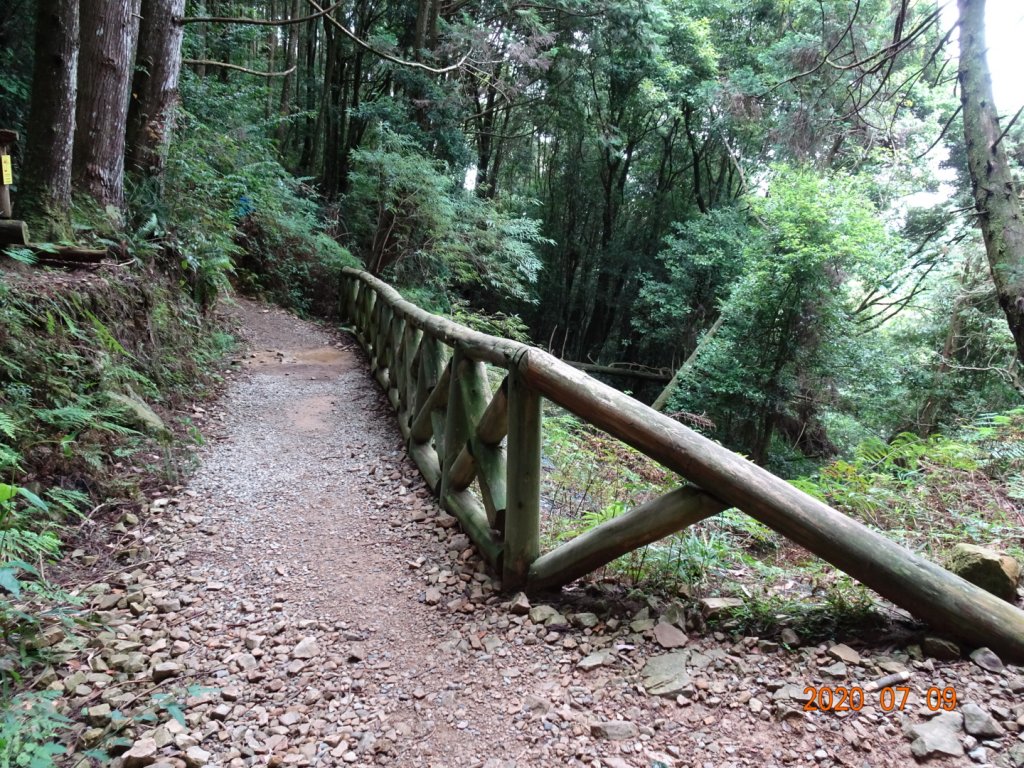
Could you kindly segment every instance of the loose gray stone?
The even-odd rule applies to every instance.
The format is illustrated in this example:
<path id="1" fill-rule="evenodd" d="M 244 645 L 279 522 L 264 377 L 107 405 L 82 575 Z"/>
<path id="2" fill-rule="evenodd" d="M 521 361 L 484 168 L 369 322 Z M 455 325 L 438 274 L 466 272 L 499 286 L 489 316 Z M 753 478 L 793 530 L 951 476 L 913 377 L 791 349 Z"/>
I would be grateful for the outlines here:
<path id="1" fill-rule="evenodd" d="M 187 768 L 204 768 L 208 763 L 211 757 L 211 753 L 198 746 L 191 746 L 185 752 L 183 757 Z"/>
<path id="2" fill-rule="evenodd" d="M 847 666 L 842 662 L 837 662 L 829 666 L 821 668 L 821 672 L 829 677 L 838 678 L 845 678 L 847 675 Z"/>
<path id="3" fill-rule="evenodd" d="M 526 615 L 530 612 L 531 606 L 527 597 L 523 592 L 518 592 L 510 603 L 509 611 L 516 615 Z"/>
<path id="4" fill-rule="evenodd" d="M 986 711 L 974 702 L 969 702 L 960 707 L 964 720 L 964 728 L 968 734 L 981 738 L 996 737 L 1001 736 L 1006 730 Z"/>
<path id="5" fill-rule="evenodd" d="M 924 655 L 940 660 L 952 661 L 960 658 L 960 650 L 957 644 L 947 639 L 934 636 L 926 636 L 921 644 Z"/>
<path id="6" fill-rule="evenodd" d="M 641 674 L 644 686 L 648 694 L 662 696 L 674 696 L 690 688 L 691 682 L 687 666 L 689 655 L 686 651 L 678 651 L 650 658 L 642 669 Z"/>
<path id="7" fill-rule="evenodd" d="M 970 544 L 962 543 L 956 545 L 950 555 L 947 568 L 952 572 L 1007 601 L 1014 602 L 1017 596 L 1017 586 L 1021 576 L 1021 565 L 1014 558 L 986 548 Z"/>
<path id="8" fill-rule="evenodd" d="M 529 617 L 532 622 L 536 624 L 543 624 L 555 616 L 559 615 L 557 610 L 550 606 L 546 605 L 539 605 L 529 609 Z"/>
<path id="9" fill-rule="evenodd" d="M 238 656 L 237 661 L 242 670 L 251 670 L 257 667 L 258 663 L 255 657 L 252 654 L 246 653 Z"/>
<path id="10" fill-rule="evenodd" d="M 156 683 L 166 679 L 177 676 L 181 670 L 179 665 L 174 662 L 161 662 L 153 667 L 152 672 L 152 678 Z"/>
<path id="11" fill-rule="evenodd" d="M 919 758 L 925 758 L 937 755 L 943 755 L 959 757 L 964 755 L 964 750 L 960 741 L 961 727 L 963 723 L 963 716 L 956 712 L 943 712 L 928 721 L 911 726 L 908 730 L 908 736 L 913 740 L 911 746 L 912 753 Z"/>
<path id="12" fill-rule="evenodd" d="M 970 657 L 976 665 L 987 671 L 995 673 L 1001 673 L 1004 669 L 1004 665 L 1000 658 L 992 651 L 987 648 L 983 647 L 975 650 L 971 653 Z"/>
<path id="13" fill-rule="evenodd" d="M 780 641 L 785 645 L 791 647 L 797 647 L 800 643 L 800 637 L 792 628 L 784 628 L 780 634 Z"/>
<path id="14" fill-rule="evenodd" d="M 634 723 L 626 721 L 605 721 L 591 724 L 590 728 L 592 737 L 610 740 L 625 740 L 636 738 L 639 734 L 638 728 Z"/>
<path id="15" fill-rule="evenodd" d="M 590 654 L 581 660 L 576 666 L 583 671 L 588 671 L 592 669 L 610 664 L 614 657 L 613 652 L 609 649 L 603 649 Z"/>
<path id="16" fill-rule="evenodd" d="M 829 655 L 838 660 L 847 664 L 856 666 L 860 664 L 861 658 L 858 652 L 844 644 L 837 644 L 828 649 Z"/>
<path id="17" fill-rule="evenodd" d="M 688 642 L 688 636 L 672 624 L 661 621 L 654 628 L 654 636 L 656 641 L 662 648 L 671 649 L 683 646 Z"/>
<path id="18" fill-rule="evenodd" d="M 318 655 L 320 651 L 315 637 L 307 636 L 302 639 L 294 648 L 291 653 L 292 659 L 311 659 Z"/>
<path id="19" fill-rule="evenodd" d="M 743 605 L 743 601 L 737 598 L 712 597 L 710 598 L 704 598 L 700 600 L 702 615 L 706 618 L 712 618 Z"/>
<path id="20" fill-rule="evenodd" d="M 131 748 L 122 756 L 123 768 L 144 768 L 151 765 L 156 762 L 158 746 L 153 738 L 144 738 L 135 742 Z"/>
<path id="21" fill-rule="evenodd" d="M 596 614 L 589 612 L 573 614 L 570 618 L 573 625 L 583 628 L 592 628 L 597 626 L 599 622 L 599 618 Z"/>

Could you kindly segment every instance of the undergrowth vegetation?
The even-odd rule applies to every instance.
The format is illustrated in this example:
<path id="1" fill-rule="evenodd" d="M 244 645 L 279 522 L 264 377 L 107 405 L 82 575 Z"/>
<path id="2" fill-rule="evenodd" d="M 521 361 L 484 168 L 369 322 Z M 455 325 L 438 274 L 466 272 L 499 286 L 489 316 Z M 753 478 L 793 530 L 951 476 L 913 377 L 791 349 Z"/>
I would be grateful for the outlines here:
<path id="1" fill-rule="evenodd" d="M 941 564 L 956 543 L 965 542 L 989 546 L 1024 558 L 1024 408 L 1001 413 L 985 415 L 949 435 L 919 436 L 903 432 L 887 443 L 874 438 L 859 445 L 850 457 L 834 460 L 812 475 L 791 479 L 792 484 Z M 743 598 L 743 604 L 729 613 L 724 625 L 753 634 L 779 631 L 786 626 L 798 627 L 805 636 L 822 637 L 844 628 L 869 627 L 885 619 L 870 591 L 738 510 L 729 510 L 616 560 L 596 574 L 693 598 L 722 595 Z M 545 546 L 552 547 L 678 487 L 679 479 L 640 453 L 558 409 L 550 408 L 545 417 L 543 500 Z"/>
<path id="2" fill-rule="evenodd" d="M 156 222 L 163 240 L 172 244 L 173 258 L 165 260 L 164 268 L 181 269 L 196 301 L 206 307 L 233 282 L 245 293 L 265 298 L 303 314 L 335 315 L 340 268 L 359 264 L 337 240 L 327 225 L 322 204 L 312 186 L 290 174 L 281 164 L 271 138 L 274 126 L 263 114 L 250 89 L 183 72 L 183 100 L 189 107 L 179 111 L 177 137 L 171 146 L 163 179 L 140 183 L 133 189 L 132 206 L 138 220 Z"/>
<path id="3" fill-rule="evenodd" d="M 176 282 L 148 267 L 111 276 L 82 278 L 5 273 L 0 283 L 0 681 L 4 714 L 0 723 L 0 765 L 47 766 L 62 749 L 58 737 L 68 722 L 53 705 L 57 693 L 45 690 L 38 673 L 49 659 L 51 647 L 89 619 L 81 604 L 51 572 L 66 542 L 86 537 L 84 523 L 113 525 L 136 508 L 140 489 L 148 483 L 173 481 L 179 477 L 179 453 L 175 451 L 175 433 L 187 434 L 189 425 L 174 413 L 184 398 L 202 397 L 217 381 L 209 372 L 233 341 L 180 292 Z M 115 565 L 123 553 L 109 553 Z"/>

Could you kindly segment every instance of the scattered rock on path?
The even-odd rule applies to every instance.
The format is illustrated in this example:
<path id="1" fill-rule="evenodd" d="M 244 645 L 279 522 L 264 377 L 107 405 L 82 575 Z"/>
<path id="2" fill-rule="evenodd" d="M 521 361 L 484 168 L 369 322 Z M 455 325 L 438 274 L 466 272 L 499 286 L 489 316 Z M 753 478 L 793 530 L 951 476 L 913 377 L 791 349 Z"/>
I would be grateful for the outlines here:
<path id="1" fill-rule="evenodd" d="M 641 672 L 644 687 L 648 694 L 662 696 L 675 696 L 689 690 L 691 686 L 691 681 L 687 666 L 689 655 L 686 651 L 678 651 L 649 658 Z"/>
<path id="2" fill-rule="evenodd" d="M 860 654 L 845 644 L 839 644 L 832 646 L 828 651 L 829 655 L 838 660 L 846 664 L 855 666 L 860 664 L 861 660 Z"/>
<path id="3" fill-rule="evenodd" d="M 144 768 L 151 765 L 156 762 L 158 746 L 153 738 L 144 738 L 135 742 L 129 751 L 122 756 L 123 764 L 123 768 Z"/>
<path id="4" fill-rule="evenodd" d="M 983 647 L 977 649 L 971 653 L 970 657 L 975 664 L 985 670 L 994 673 L 1001 673 L 1005 668 L 1003 663 L 999 657 L 992 651 L 987 648 Z"/>
<path id="5" fill-rule="evenodd" d="M 603 739 L 619 741 L 635 738 L 639 735 L 639 731 L 637 727 L 634 723 L 626 721 L 605 721 L 591 724 L 590 728 L 592 736 Z"/>
<path id="6" fill-rule="evenodd" d="M 609 649 L 603 649 L 592 653 L 582 659 L 577 665 L 579 669 L 587 671 L 610 664 L 614 658 L 613 652 Z"/>
<path id="7" fill-rule="evenodd" d="M 964 728 L 968 734 L 981 738 L 1000 737 L 1006 730 L 986 711 L 976 703 L 968 702 L 960 708 L 964 721 Z"/>
<path id="8" fill-rule="evenodd" d="M 742 606 L 744 602 L 739 598 L 716 597 L 704 598 L 700 600 L 702 614 L 706 619 L 715 617 L 721 614 Z"/>
<path id="9" fill-rule="evenodd" d="M 320 652 L 316 638 L 311 636 L 306 636 L 295 646 L 291 653 L 292 659 L 310 659 L 316 657 Z"/>
<path id="10" fill-rule="evenodd" d="M 654 630 L 654 636 L 656 641 L 662 648 L 671 649 L 684 646 L 688 641 L 688 636 L 679 629 L 671 624 L 662 621 L 655 625 Z"/>
<path id="11" fill-rule="evenodd" d="M 919 759 L 942 755 L 959 757 L 965 754 L 960 738 L 963 716 L 957 712 L 943 712 L 930 720 L 913 725 L 908 729 L 907 734 L 912 740 L 911 751 Z"/>
<path id="12" fill-rule="evenodd" d="M 527 615 L 530 611 L 531 605 L 527 597 L 523 592 L 518 592 L 511 602 L 509 608 L 510 612 L 516 615 Z"/>
<path id="13" fill-rule="evenodd" d="M 921 648 L 924 654 L 929 657 L 944 661 L 953 661 L 960 658 L 960 648 L 956 643 L 948 639 L 935 636 L 926 636 L 922 641 Z"/>

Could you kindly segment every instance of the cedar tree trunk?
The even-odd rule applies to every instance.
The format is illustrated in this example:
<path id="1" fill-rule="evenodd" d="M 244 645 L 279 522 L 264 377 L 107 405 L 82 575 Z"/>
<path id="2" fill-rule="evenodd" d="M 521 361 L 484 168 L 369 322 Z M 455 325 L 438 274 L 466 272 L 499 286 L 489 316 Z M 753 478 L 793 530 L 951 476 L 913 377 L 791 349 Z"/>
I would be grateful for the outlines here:
<path id="1" fill-rule="evenodd" d="M 159 176 L 162 170 L 173 127 L 175 109 L 178 102 L 178 86 L 181 63 L 181 50 L 184 27 L 175 21 L 184 15 L 186 0 L 142 0 L 137 52 L 131 102 L 128 119 L 126 161 L 129 170 L 152 176 Z"/>
<path id="2" fill-rule="evenodd" d="M 104 208 L 113 208 L 119 217 L 124 207 L 124 158 L 126 126 L 140 8 L 139 0 L 90 0 L 81 4 L 81 48 L 78 75 L 78 97 L 74 146 L 74 174 L 76 186 L 90 195 Z"/>
<path id="3" fill-rule="evenodd" d="M 979 221 L 998 300 L 1006 316 L 1016 347 L 1019 364 L 1024 365 L 1024 226 L 1018 194 L 1008 162 L 993 96 L 990 72 L 987 62 L 984 29 L 985 0 L 958 0 L 960 19 L 960 51 L 959 78 L 968 163 Z"/>
<path id="4" fill-rule="evenodd" d="M 79 48 L 79 3 L 75 0 L 38 0 L 37 7 L 34 67 L 26 149 L 25 179 L 21 192 L 21 201 L 29 220 L 38 227 L 37 236 L 43 239 L 67 239 L 70 235 L 69 211 L 71 198 L 72 153 L 75 130 L 75 110 Z"/>

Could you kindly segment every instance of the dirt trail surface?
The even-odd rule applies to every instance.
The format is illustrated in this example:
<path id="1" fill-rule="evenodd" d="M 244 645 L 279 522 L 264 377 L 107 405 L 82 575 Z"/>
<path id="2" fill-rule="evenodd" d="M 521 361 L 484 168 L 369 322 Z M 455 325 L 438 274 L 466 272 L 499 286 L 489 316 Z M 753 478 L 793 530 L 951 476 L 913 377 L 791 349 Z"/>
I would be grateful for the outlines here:
<path id="1" fill-rule="evenodd" d="M 832 644 L 789 650 L 759 639 L 694 635 L 677 606 L 656 600 L 624 615 L 609 608 L 597 589 L 545 604 L 512 601 L 499 591 L 451 517 L 440 511 L 405 454 L 394 420 L 352 339 L 244 301 L 240 309 L 252 346 L 222 400 L 213 406 L 200 468 L 185 488 L 152 502 L 138 534 L 154 554 L 153 562 L 89 588 L 90 598 L 112 628 L 91 666 L 56 683 L 81 698 L 96 732 L 85 734 L 83 750 L 110 718 L 110 709 L 152 706 L 157 719 L 130 732 L 123 765 L 228 766 L 608 766 L 904 766 L 915 762 L 902 722 L 934 731 L 916 734 L 934 756 L 929 765 L 1024 764 L 1022 681 L 1019 669 L 912 659 L 903 649 L 873 649 L 870 653 Z M 876 693 L 866 693 L 861 712 L 804 712 L 805 688 L 858 685 L 903 670 L 912 674 L 904 714 L 883 712 Z M 957 687 L 956 712 L 931 717 L 923 695 L 928 688 Z M 180 704 L 184 725 L 172 718 L 168 700 Z"/>

